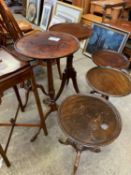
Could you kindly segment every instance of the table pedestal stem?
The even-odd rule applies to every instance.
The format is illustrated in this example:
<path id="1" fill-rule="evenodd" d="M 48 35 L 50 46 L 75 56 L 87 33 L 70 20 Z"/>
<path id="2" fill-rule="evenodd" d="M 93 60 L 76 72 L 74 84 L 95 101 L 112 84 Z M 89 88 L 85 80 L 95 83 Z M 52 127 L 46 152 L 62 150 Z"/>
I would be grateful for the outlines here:
<path id="1" fill-rule="evenodd" d="M 73 61 L 73 54 L 72 54 L 68 56 L 67 59 L 66 67 L 63 74 L 62 79 L 61 85 L 59 90 L 55 98 L 55 101 L 59 98 L 64 88 L 66 83 L 68 84 L 70 78 L 72 79 L 73 85 L 76 92 L 77 93 L 79 93 L 80 92 L 78 86 L 76 78 L 76 74 L 77 74 L 72 65 Z"/>
<path id="2" fill-rule="evenodd" d="M 54 84 L 53 80 L 52 67 L 52 60 L 47 60 L 47 68 L 48 82 L 48 92 L 49 98 L 48 103 L 50 107 L 50 109 L 46 114 L 45 118 L 47 118 L 48 115 L 52 112 L 57 110 L 58 109 L 57 105 L 55 101 L 55 95 Z"/>

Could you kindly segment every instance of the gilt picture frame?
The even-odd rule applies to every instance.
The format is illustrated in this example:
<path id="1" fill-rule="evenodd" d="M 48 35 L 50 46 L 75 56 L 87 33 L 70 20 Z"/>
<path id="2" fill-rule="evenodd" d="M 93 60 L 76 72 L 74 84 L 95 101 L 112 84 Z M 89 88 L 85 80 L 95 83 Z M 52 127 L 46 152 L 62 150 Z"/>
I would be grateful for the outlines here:
<path id="1" fill-rule="evenodd" d="M 116 51 L 120 53 L 121 53 L 126 43 L 130 33 L 122 31 L 111 27 L 103 24 L 93 23 L 92 25 L 92 29 L 93 31 L 91 36 L 86 40 L 85 45 L 83 50 L 83 54 L 84 54 L 89 57 L 91 57 L 94 52 L 98 50 L 107 49 Z"/>
<path id="2" fill-rule="evenodd" d="M 55 15 L 66 20 L 66 22 L 80 22 L 83 11 L 83 9 L 76 6 L 65 3 L 58 1 L 57 0 L 56 6 L 54 11 L 54 15 Z"/>

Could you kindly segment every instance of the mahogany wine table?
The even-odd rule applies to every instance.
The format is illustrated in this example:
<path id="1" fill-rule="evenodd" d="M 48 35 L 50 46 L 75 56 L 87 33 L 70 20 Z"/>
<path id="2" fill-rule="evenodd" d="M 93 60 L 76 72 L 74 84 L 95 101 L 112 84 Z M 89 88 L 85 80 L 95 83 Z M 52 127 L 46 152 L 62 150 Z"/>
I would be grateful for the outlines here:
<path id="1" fill-rule="evenodd" d="M 76 79 L 76 72 L 73 67 L 72 65 L 73 61 L 73 53 L 77 51 L 79 48 L 79 41 L 73 36 L 69 34 L 57 32 L 47 31 L 49 32 L 44 32 L 34 33 L 30 35 L 24 37 L 19 40 L 15 43 L 15 48 L 17 52 L 38 61 L 41 65 L 45 60 L 47 64 L 48 82 L 48 94 L 50 98 L 49 103 L 49 104 L 51 108 L 48 114 L 53 111 L 57 110 L 56 100 L 58 99 L 62 92 L 67 81 L 71 78 L 73 82 L 74 87 L 77 93 L 79 92 L 79 91 Z M 54 60 L 62 58 L 64 56 L 66 60 L 67 58 L 67 62 L 65 70 L 62 77 L 62 80 L 60 88 L 56 96 L 55 95 L 55 91 L 53 81 L 52 66 L 52 62 L 53 64 Z"/>
<path id="2" fill-rule="evenodd" d="M 78 167 L 81 153 L 84 150 L 89 150 L 95 152 L 100 152 L 100 147 L 109 144 L 115 140 L 118 136 L 120 134 L 121 128 L 121 120 L 118 112 L 114 106 L 106 100 L 102 98 L 97 97 L 93 95 L 73 95 L 64 100 L 59 109 L 58 114 L 59 118 L 58 116 L 60 126 L 67 136 L 68 138 L 65 142 L 61 140 L 58 140 L 62 143 L 65 144 L 69 144 L 73 146 L 76 150 L 77 154 L 74 166 L 74 170 L 73 174 L 75 174 Z"/>
<path id="3" fill-rule="evenodd" d="M 129 59 L 127 59 L 127 57 L 117 52 L 109 50 L 101 50 L 99 51 L 95 51 L 97 52 L 93 53 L 92 58 L 93 62 L 98 66 L 109 66 L 115 68 L 121 69 L 125 69 L 129 67 L 130 61 L 129 63 Z"/>
<path id="4" fill-rule="evenodd" d="M 80 41 L 85 39 L 89 37 L 91 35 L 92 31 L 91 27 L 88 26 L 80 23 L 60 23 L 56 24 L 50 27 L 49 30 L 52 31 L 63 32 L 71 34 L 80 40 Z"/>
<path id="5" fill-rule="evenodd" d="M 89 70 L 86 75 L 86 78 L 89 84 L 95 91 L 108 97 L 109 96 L 123 96 L 127 95 L 131 93 L 131 78 L 130 78 L 128 73 L 124 72 L 121 71 L 117 69 L 100 67 L 96 67 Z"/>

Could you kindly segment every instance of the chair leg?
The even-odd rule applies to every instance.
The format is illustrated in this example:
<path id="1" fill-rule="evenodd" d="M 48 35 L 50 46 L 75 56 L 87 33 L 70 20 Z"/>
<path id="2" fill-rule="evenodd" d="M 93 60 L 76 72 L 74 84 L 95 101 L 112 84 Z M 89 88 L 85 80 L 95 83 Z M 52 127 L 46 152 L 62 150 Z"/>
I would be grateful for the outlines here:
<path id="1" fill-rule="evenodd" d="M 16 85 L 13 87 L 18 101 L 22 112 L 24 112 L 24 108 L 25 108 L 22 103 L 22 102 L 18 89 Z"/>
<path id="2" fill-rule="evenodd" d="M 1 154 L 3 159 L 4 159 L 5 162 L 8 167 L 11 165 L 7 157 L 5 152 L 2 147 L 0 143 L 0 154 Z"/>
<path id="3" fill-rule="evenodd" d="M 56 59 L 57 67 L 60 79 L 62 80 L 62 76 L 60 64 L 60 59 L 58 59 L 57 61 Z"/>
<path id="4" fill-rule="evenodd" d="M 36 84 L 35 79 L 33 74 L 33 70 L 32 73 L 32 90 L 34 94 L 36 102 L 36 103 L 38 110 L 41 123 L 41 129 L 42 127 L 46 136 L 48 134 L 45 122 L 45 118 L 43 112 L 40 100 L 38 93 Z M 37 136 L 36 134 L 36 136 L 35 139 Z"/>

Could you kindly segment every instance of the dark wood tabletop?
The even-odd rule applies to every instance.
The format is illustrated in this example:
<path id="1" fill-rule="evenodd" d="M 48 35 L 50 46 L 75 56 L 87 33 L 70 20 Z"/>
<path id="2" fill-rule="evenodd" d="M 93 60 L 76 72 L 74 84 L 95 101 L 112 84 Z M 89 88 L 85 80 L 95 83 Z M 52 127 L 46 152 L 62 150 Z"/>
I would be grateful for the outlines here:
<path id="1" fill-rule="evenodd" d="M 109 66 L 114 68 L 123 69 L 128 68 L 130 63 L 129 59 L 125 56 L 115 51 L 107 50 L 99 50 L 92 54 L 92 59 L 95 64 L 99 66 Z"/>
<path id="2" fill-rule="evenodd" d="M 92 31 L 91 27 L 88 26 L 80 23 L 58 23 L 60 24 L 56 24 L 50 27 L 49 30 L 51 31 L 55 31 L 68 33 L 73 35 L 80 40 L 83 40 L 87 38 L 91 35 Z"/>
<path id="3" fill-rule="evenodd" d="M 107 96 L 123 96 L 127 95 L 131 93 L 131 78 L 130 78 L 128 73 L 124 72 L 121 71 L 117 69 L 100 67 L 96 67 L 89 70 L 86 75 L 86 78 L 90 86 L 96 91 Z"/>
<path id="4" fill-rule="evenodd" d="M 58 106 L 56 103 L 56 101 L 60 96 L 66 84 L 67 81 L 68 83 L 70 78 L 71 79 L 73 83 L 74 88 L 77 93 L 79 92 L 79 89 L 77 84 L 76 73 L 75 69 L 73 67 L 73 53 L 77 51 L 79 48 L 79 40 L 74 36 L 70 34 L 58 32 L 48 31 L 46 32 L 39 32 L 23 37 L 15 43 L 15 47 L 16 51 L 23 55 L 27 57 L 28 61 L 29 57 L 35 60 L 39 61 L 39 64 L 43 65 L 43 61 L 45 61 L 47 66 L 47 74 L 48 88 L 48 92 L 44 92 L 49 98 L 47 101 L 48 105 L 50 106 L 50 110 L 46 113 L 46 117 L 45 118 L 52 112 L 57 110 Z M 60 58 L 62 58 L 65 57 L 66 61 L 66 65 L 65 69 L 63 73 L 61 84 L 57 94 L 56 93 L 54 85 L 53 71 L 52 68 L 54 61 L 60 61 Z"/>
<path id="5" fill-rule="evenodd" d="M 47 32 L 41 32 L 35 33 L 31 35 L 26 36 L 22 38 L 15 43 L 15 49 L 20 53 L 26 56 L 36 59 L 52 59 L 61 58 L 69 55 L 74 53 L 75 52 L 79 49 L 79 42 L 76 37 L 66 33 L 62 33 L 58 32 L 49 31 Z"/>
<path id="6" fill-rule="evenodd" d="M 121 120 L 118 112 L 112 104 L 105 100 L 92 95 L 73 95 L 64 100 L 59 109 L 58 116 L 59 114 L 59 123 L 62 129 L 68 136 L 68 137 L 73 139 L 74 141 L 86 146 L 103 146 L 110 143 L 115 139 L 117 138 L 121 130 Z"/>

